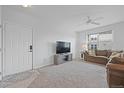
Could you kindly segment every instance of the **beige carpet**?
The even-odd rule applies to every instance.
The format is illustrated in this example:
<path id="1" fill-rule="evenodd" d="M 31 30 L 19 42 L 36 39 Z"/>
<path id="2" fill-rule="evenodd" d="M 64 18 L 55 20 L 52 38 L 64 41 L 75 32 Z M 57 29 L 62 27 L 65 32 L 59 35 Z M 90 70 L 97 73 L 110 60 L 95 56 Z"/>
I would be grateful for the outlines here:
<path id="1" fill-rule="evenodd" d="M 29 71 L 25 72 L 10 76 L 4 78 L 4 80 L 0 82 L 0 87 L 4 87 L 23 88 L 29 87 L 30 88 L 104 88 L 109 86 L 107 86 L 106 77 L 106 71 L 105 66 L 97 64 L 95 64 L 88 62 L 76 61 L 72 61 L 74 62 L 68 62 L 63 64 L 50 66 L 38 69 L 31 71 Z"/>
<path id="2" fill-rule="evenodd" d="M 36 88 L 47 88 L 45 87 L 50 88 L 103 88 L 107 87 L 106 76 L 106 71 L 105 66 L 89 63 L 83 62 L 82 62 L 69 62 L 67 63 L 55 66 L 49 67 L 43 69 L 39 69 L 40 74 L 39 75 L 29 86 L 30 88 L 34 87 L 34 88 L 38 87 Z"/>

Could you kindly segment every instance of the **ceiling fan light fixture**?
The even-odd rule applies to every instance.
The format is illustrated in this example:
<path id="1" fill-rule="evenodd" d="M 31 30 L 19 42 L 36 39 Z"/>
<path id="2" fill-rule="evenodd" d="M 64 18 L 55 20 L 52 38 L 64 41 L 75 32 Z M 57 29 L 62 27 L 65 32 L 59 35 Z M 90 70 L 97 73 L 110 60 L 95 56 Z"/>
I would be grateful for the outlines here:
<path id="1" fill-rule="evenodd" d="M 98 17 L 94 19 L 90 16 L 86 16 L 87 20 L 86 22 L 85 20 L 85 24 L 90 25 L 88 24 L 100 25 L 102 24 L 96 21 L 104 19 L 104 17 Z"/>

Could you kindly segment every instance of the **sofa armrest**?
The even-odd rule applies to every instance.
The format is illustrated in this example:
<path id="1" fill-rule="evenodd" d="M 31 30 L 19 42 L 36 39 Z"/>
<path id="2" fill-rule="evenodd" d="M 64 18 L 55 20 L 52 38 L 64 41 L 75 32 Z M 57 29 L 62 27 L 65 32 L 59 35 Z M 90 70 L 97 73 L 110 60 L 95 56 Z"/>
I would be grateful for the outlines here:
<path id="1" fill-rule="evenodd" d="M 88 52 L 86 51 L 82 54 L 84 54 L 84 60 L 87 61 L 87 59 L 89 56 Z"/>
<path id="2" fill-rule="evenodd" d="M 106 66 L 106 68 L 110 70 L 114 70 L 124 72 L 124 64 L 118 64 L 108 63 Z"/>
<path id="3" fill-rule="evenodd" d="M 120 64 L 107 63 L 109 64 L 106 65 L 107 71 L 107 82 L 109 86 L 110 87 L 123 86 L 124 86 L 124 65 Z"/>

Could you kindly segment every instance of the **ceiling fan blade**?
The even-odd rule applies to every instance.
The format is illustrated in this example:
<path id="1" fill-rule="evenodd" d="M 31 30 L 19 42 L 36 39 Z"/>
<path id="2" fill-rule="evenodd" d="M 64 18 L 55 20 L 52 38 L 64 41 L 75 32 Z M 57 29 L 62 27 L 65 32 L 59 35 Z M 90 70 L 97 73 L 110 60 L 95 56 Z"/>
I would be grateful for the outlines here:
<path id="1" fill-rule="evenodd" d="M 86 18 L 83 19 L 83 20 L 84 22 L 80 22 L 82 23 L 78 24 L 79 26 L 85 24 L 92 24 L 99 25 L 101 24 L 94 21 L 96 20 L 100 20 L 104 18 L 105 17 L 98 17 L 95 19 L 91 19 L 90 16 L 87 16 L 87 20 L 86 23 L 84 20 L 86 20 Z"/>
<path id="2" fill-rule="evenodd" d="M 100 23 L 95 22 L 91 22 L 91 24 L 100 25 Z"/>
<path id="3" fill-rule="evenodd" d="M 87 19 L 90 20 L 90 16 L 87 16 Z"/>
<path id="4" fill-rule="evenodd" d="M 104 17 L 98 17 L 94 19 L 92 20 L 94 21 L 104 19 Z"/>

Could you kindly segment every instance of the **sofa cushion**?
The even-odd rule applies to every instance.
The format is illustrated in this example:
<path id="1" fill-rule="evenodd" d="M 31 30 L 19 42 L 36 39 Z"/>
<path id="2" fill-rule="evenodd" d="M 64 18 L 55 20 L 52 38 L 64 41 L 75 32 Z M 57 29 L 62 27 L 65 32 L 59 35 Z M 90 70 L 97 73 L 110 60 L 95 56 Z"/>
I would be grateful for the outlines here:
<path id="1" fill-rule="evenodd" d="M 107 50 L 96 50 L 96 52 L 95 50 L 96 56 L 107 56 Z"/>
<path id="2" fill-rule="evenodd" d="M 104 56 L 95 56 L 100 58 L 104 58 L 108 59 L 108 57 Z"/>
<path id="3" fill-rule="evenodd" d="M 120 64 L 124 64 L 124 58 L 115 57 L 113 58 L 112 59 L 110 63 Z"/>

